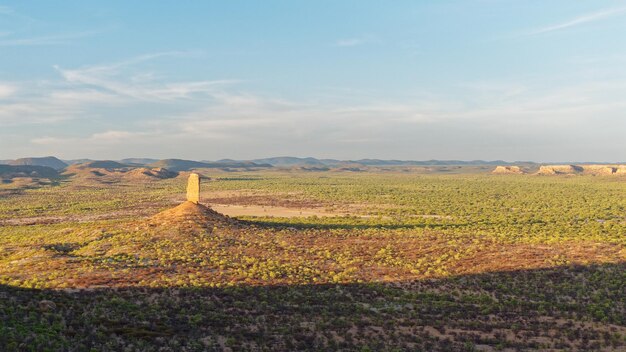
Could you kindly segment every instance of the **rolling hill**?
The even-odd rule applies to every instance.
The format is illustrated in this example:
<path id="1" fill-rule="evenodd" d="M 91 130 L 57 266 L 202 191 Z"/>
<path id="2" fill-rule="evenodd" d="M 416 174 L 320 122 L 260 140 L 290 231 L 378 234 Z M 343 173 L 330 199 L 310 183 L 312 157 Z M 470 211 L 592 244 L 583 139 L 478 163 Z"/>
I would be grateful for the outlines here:
<path id="1" fill-rule="evenodd" d="M 10 179 L 17 177 L 25 177 L 48 178 L 54 178 L 58 177 L 58 171 L 50 167 L 45 166 L 25 165 L 0 165 L 0 178 Z"/>
<path id="2" fill-rule="evenodd" d="M 116 169 L 127 168 L 131 166 L 114 161 L 108 160 L 92 160 L 94 161 L 89 161 L 85 163 L 77 164 L 73 165 L 73 167 L 78 168 L 84 169 L 88 168 L 107 169 Z"/>
<path id="3" fill-rule="evenodd" d="M 278 167 L 309 166 L 319 166 L 317 167 L 328 166 L 335 167 L 348 165 L 355 166 L 372 166 L 376 167 L 399 166 L 468 166 L 491 165 L 535 164 L 531 162 L 518 162 L 510 163 L 499 160 L 494 161 L 474 160 L 470 161 L 454 160 L 427 160 L 423 161 L 409 160 L 362 159 L 354 160 L 323 159 L 319 159 L 311 157 L 303 157 L 305 158 L 285 156 L 283 157 L 278 157 L 254 159 L 250 162 L 259 163 L 266 163 Z"/>
<path id="4" fill-rule="evenodd" d="M 147 165 L 154 163 L 159 161 L 159 159 L 145 158 L 124 158 L 126 159 L 119 160 L 119 162 L 124 164 Z"/>
<path id="5" fill-rule="evenodd" d="M 52 156 L 46 157 L 35 157 L 23 158 L 12 160 L 6 161 L 6 164 L 16 166 L 40 166 L 49 167 L 54 169 L 59 170 L 63 169 L 69 165 L 57 158 Z"/>

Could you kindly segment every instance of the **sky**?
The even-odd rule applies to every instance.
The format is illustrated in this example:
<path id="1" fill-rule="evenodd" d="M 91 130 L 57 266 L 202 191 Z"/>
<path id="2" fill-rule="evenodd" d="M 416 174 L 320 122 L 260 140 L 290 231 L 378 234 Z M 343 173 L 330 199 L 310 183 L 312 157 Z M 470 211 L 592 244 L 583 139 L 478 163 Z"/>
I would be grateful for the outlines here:
<path id="1" fill-rule="evenodd" d="M 285 155 L 346 159 L 371 158 L 425 160 L 432 159 L 626 162 L 626 1 L 517 0 L 433 1 L 394 0 L 242 1 L 0 1 L 0 159 L 54 155 L 61 158 L 119 159 L 129 157 L 176 158 L 201 160 L 246 159 Z"/>

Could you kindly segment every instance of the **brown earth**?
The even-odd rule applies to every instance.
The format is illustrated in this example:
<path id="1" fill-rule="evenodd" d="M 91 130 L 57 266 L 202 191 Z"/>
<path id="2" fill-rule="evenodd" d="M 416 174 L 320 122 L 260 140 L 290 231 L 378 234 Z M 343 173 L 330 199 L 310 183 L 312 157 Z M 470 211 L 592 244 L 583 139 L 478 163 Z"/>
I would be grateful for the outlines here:
<path id="1" fill-rule="evenodd" d="M 148 222 L 153 225 L 169 226 L 188 225 L 197 225 L 201 227 L 209 227 L 216 224 L 232 224 L 236 223 L 236 220 L 231 219 L 227 216 L 223 215 L 204 205 L 187 201 L 173 208 L 161 212 L 149 218 Z"/>
<path id="2" fill-rule="evenodd" d="M 285 217 L 289 218 L 294 217 L 308 217 L 312 216 L 323 217 L 328 217 L 350 215 L 346 212 L 330 212 L 321 210 L 318 208 L 294 208 L 275 206 L 253 205 L 243 205 L 221 204 L 212 204 L 211 208 L 218 212 L 232 217 L 243 216 L 247 216 L 266 217 L 270 216 L 275 217 Z"/>

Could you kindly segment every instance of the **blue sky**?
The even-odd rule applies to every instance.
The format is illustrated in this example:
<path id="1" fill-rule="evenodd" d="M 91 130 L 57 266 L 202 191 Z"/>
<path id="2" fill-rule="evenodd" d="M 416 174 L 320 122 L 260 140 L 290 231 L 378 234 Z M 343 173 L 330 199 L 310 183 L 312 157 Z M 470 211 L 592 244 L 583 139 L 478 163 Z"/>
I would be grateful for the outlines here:
<path id="1" fill-rule="evenodd" d="M 225 158 L 245 159 L 281 155 L 339 158 L 456 159 L 493 159 L 549 161 L 626 161 L 626 1 L 361 1 L 267 1 L 133 1 L 0 1 L 0 158 L 52 155 L 68 158 L 170 157 L 211 160 Z"/>

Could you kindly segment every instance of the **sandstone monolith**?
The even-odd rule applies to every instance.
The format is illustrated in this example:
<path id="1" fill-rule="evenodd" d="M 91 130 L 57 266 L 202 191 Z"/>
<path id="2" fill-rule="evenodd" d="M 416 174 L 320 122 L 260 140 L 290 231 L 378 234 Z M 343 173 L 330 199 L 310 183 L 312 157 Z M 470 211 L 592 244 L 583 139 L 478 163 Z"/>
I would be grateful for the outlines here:
<path id="1" fill-rule="evenodd" d="M 191 173 L 189 176 L 187 187 L 187 201 L 197 204 L 199 203 L 200 187 L 200 178 L 199 174 L 195 173 Z"/>

